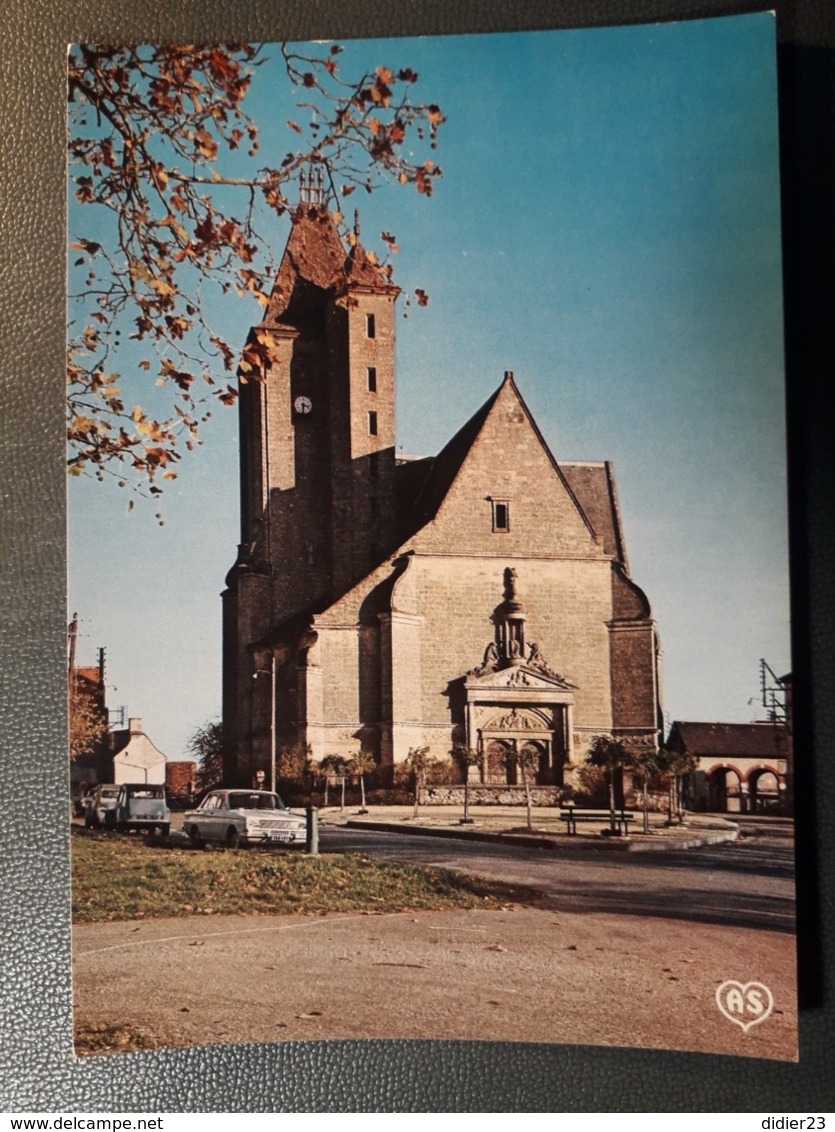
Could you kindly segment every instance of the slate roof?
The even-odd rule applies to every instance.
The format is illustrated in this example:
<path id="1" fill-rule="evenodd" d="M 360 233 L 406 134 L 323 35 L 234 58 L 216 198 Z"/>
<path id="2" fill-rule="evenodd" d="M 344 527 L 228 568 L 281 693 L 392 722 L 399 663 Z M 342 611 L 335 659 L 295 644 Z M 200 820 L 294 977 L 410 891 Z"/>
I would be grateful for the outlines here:
<path id="1" fill-rule="evenodd" d="M 596 534 L 602 538 L 605 552 L 614 555 L 628 569 L 613 475 L 612 465 L 608 462 L 560 462 L 559 466 L 565 478 L 592 525 Z"/>
<path id="2" fill-rule="evenodd" d="M 677 735 L 687 752 L 706 757 L 758 757 L 775 752 L 775 736 L 784 731 L 786 727 L 771 722 L 731 723 L 675 721 L 672 726 L 669 743 Z"/>
<path id="3" fill-rule="evenodd" d="M 398 502 L 410 499 L 409 490 L 415 495 L 410 511 L 403 515 L 400 539 L 405 541 L 434 518 L 456 478 L 504 385 L 509 382 L 534 431 L 585 519 L 595 534 L 602 538 L 604 550 L 627 566 L 611 466 L 607 463 L 557 463 L 516 387 L 512 374 L 506 374 L 502 384 L 461 428 L 434 459 L 421 461 L 419 467 L 398 469 Z M 421 486 L 417 483 L 421 474 L 426 475 Z"/>
<path id="4" fill-rule="evenodd" d="M 119 753 L 126 748 L 132 736 L 128 729 L 120 729 L 111 732 L 111 753 L 114 755 Z"/>

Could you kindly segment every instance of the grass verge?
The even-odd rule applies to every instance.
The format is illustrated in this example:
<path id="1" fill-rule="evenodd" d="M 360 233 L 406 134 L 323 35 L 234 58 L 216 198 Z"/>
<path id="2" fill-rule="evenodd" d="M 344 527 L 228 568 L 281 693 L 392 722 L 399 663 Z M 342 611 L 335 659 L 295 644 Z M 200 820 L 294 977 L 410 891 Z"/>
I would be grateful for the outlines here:
<path id="1" fill-rule="evenodd" d="M 377 912 L 479 908 L 506 908 L 514 904 L 537 905 L 542 896 L 533 889 L 494 882 L 452 871 L 373 859 L 357 854 L 309 856 L 298 851 L 250 850 L 200 852 L 175 849 L 130 837 L 73 829 L 72 846 L 73 919 L 76 923 L 196 914 L 276 914 L 362 911 Z"/>

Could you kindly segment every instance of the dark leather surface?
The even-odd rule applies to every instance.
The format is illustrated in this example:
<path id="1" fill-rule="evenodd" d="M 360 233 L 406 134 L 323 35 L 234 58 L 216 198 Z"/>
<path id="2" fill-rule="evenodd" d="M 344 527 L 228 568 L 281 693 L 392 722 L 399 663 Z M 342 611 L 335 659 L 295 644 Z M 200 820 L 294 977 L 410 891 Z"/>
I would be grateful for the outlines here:
<path id="1" fill-rule="evenodd" d="M 610 3 L 476 0 L 456 4 L 294 0 L 283 5 L 229 0 L 68 3 L 64 0 L 3 0 L 0 33 L 2 100 L 0 142 L 1 415 L 0 642 L 0 804 L 2 808 L 2 927 L 0 1101 L 5 1111 L 543 1111 L 818 1111 L 835 1107 L 835 1030 L 833 1022 L 835 723 L 833 716 L 833 431 L 827 398 L 832 366 L 832 53 L 835 9 L 828 0 L 778 2 L 784 170 L 794 561 L 798 643 L 793 667 L 799 678 L 798 779 L 807 792 L 801 847 L 802 969 L 806 1001 L 824 1003 L 802 1011 L 800 1065 L 635 1050 L 465 1043 L 321 1043 L 225 1048 L 74 1059 L 72 1050 L 66 770 L 63 701 L 65 687 L 64 500 L 62 370 L 64 334 L 64 63 L 69 41 L 277 39 L 484 31 L 729 14 L 766 5 L 615 0 Z M 820 928 L 807 929 L 820 888 Z M 817 845 L 813 838 L 811 785 L 817 799 Z"/>

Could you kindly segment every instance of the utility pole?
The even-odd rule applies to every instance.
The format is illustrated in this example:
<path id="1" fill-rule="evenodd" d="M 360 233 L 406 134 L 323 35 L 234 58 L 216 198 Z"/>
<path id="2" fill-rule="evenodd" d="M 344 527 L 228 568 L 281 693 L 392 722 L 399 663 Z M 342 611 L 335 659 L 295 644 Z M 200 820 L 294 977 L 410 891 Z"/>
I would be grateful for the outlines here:
<path id="1" fill-rule="evenodd" d="M 71 680 L 75 669 L 76 646 L 78 631 L 78 615 L 74 611 L 67 633 L 69 649 L 68 666 L 68 679 Z"/>

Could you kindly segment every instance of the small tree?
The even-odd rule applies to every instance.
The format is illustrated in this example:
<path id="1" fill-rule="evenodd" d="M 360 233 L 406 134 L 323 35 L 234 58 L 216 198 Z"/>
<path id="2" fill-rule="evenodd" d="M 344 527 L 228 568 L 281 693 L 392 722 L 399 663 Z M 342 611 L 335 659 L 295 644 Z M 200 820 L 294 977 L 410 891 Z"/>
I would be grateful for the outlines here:
<path id="1" fill-rule="evenodd" d="M 635 777 L 642 791 L 643 827 L 644 834 L 649 833 L 648 800 L 649 782 L 664 775 L 665 771 L 664 753 L 653 747 L 643 751 L 640 755 L 636 755 L 634 765 Z"/>
<path id="2" fill-rule="evenodd" d="M 669 782 L 668 801 L 668 823 L 672 824 L 674 815 L 679 824 L 683 821 L 684 813 L 682 798 L 682 790 L 684 778 L 698 768 L 698 757 L 690 753 L 666 749 L 660 752 L 661 763 Z"/>
<path id="3" fill-rule="evenodd" d="M 317 779 L 322 777 L 322 770 L 321 763 L 308 754 L 305 765 L 305 791 L 311 802 Z"/>
<path id="4" fill-rule="evenodd" d="M 587 761 L 593 765 L 602 767 L 607 771 L 609 797 L 610 827 L 612 833 L 616 832 L 615 813 L 616 808 L 615 795 L 615 774 L 635 765 L 635 756 L 622 741 L 604 735 L 594 737 L 588 752 Z"/>
<path id="5" fill-rule="evenodd" d="M 470 823 L 469 812 L 469 771 L 472 766 L 478 766 L 481 762 L 481 756 L 478 750 L 459 743 L 454 745 L 450 752 L 452 758 L 462 765 L 464 773 L 464 812 L 462 822 L 466 824 Z"/>
<path id="6" fill-rule="evenodd" d="M 532 829 L 532 803 L 530 789 L 530 775 L 535 769 L 539 762 L 539 753 L 535 747 L 525 744 L 517 751 L 510 750 L 504 757 L 504 763 L 506 767 L 515 766 L 520 774 L 525 788 L 526 804 L 526 816 L 528 829 Z"/>
<path id="7" fill-rule="evenodd" d="M 276 767 L 277 778 L 285 783 L 302 784 L 309 762 L 309 748 L 298 745 L 288 747 L 282 747 L 277 756 Z"/>
<path id="8" fill-rule="evenodd" d="M 71 679 L 69 698 L 69 754 L 71 759 L 86 755 L 96 754 L 108 735 L 108 725 L 107 714 L 102 705 L 76 679 Z"/>
<path id="9" fill-rule="evenodd" d="M 608 796 L 608 780 L 606 772 L 602 767 L 594 766 L 588 763 L 584 763 L 579 766 L 576 773 L 577 787 L 574 792 L 573 803 L 594 808 L 607 805 Z"/>
<path id="10" fill-rule="evenodd" d="M 357 776 L 361 790 L 361 812 L 366 813 L 365 775 L 372 772 L 376 769 L 376 762 L 370 752 L 360 749 L 349 762 L 350 770 L 352 774 Z"/>
<path id="11" fill-rule="evenodd" d="M 221 783 L 223 776 L 223 732 L 221 720 L 212 720 L 197 728 L 192 734 L 187 743 L 187 750 L 197 764 L 197 787 L 199 791 L 206 790 Z"/>
<path id="12" fill-rule="evenodd" d="M 340 755 L 331 754 L 326 756 L 321 760 L 320 767 L 325 779 L 324 806 L 327 806 L 328 790 L 328 782 L 331 777 L 341 780 L 341 809 L 344 810 L 345 798 L 345 777 L 348 770 L 348 761 Z"/>
<path id="13" fill-rule="evenodd" d="M 420 789 L 424 785 L 427 772 L 435 760 L 431 757 L 428 746 L 410 748 L 405 762 L 412 772 L 414 776 L 414 818 L 417 819 L 419 815 L 419 799 Z"/>

